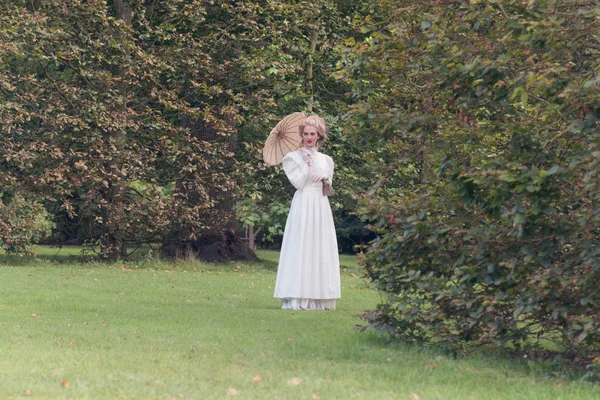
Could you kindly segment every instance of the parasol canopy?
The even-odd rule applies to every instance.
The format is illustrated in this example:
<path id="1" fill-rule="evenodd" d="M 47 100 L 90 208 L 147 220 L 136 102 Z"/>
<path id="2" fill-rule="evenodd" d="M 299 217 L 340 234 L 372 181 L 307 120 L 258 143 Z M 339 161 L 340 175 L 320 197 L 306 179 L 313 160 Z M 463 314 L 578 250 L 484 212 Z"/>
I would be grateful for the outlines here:
<path id="1" fill-rule="evenodd" d="M 267 165 L 272 166 L 280 164 L 285 156 L 288 152 L 297 150 L 302 142 L 299 131 L 299 126 L 303 123 L 307 116 L 300 112 L 296 112 L 287 116 L 280 121 L 271 132 L 268 137 L 263 148 L 263 159 Z"/>

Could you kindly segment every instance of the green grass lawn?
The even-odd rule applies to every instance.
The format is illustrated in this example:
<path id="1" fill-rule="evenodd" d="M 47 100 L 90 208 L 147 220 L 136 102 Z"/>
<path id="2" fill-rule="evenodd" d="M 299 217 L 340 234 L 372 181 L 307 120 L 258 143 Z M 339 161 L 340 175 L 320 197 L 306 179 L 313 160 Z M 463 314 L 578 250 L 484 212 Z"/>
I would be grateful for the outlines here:
<path id="1" fill-rule="evenodd" d="M 258 252 L 266 263 L 255 265 L 239 264 L 211 265 L 190 261 L 171 263 L 150 260 L 112 264 L 76 262 L 76 253 L 68 253 L 58 262 L 40 252 L 39 259 L 0 257 L 0 398 L 147 399 L 408 399 L 600 399 L 600 389 L 592 384 L 555 378 L 543 379 L 529 372 L 525 363 L 491 356 L 479 355 L 455 360 L 442 353 L 417 347 L 389 343 L 373 334 L 357 332 L 354 327 L 362 310 L 374 307 L 378 298 L 353 271 L 357 266 L 352 257 L 342 258 L 341 263 L 347 270 L 342 274 L 342 296 L 336 311 L 284 311 L 273 297 L 277 252 Z"/>

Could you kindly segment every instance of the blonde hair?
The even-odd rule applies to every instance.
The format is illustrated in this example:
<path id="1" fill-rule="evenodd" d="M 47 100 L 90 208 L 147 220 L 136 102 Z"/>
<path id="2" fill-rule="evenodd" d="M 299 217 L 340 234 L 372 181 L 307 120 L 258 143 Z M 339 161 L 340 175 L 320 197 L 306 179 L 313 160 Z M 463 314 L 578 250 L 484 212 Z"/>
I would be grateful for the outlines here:
<path id="1" fill-rule="evenodd" d="M 311 116 L 307 117 L 299 127 L 299 136 L 303 137 L 304 130 L 306 126 L 312 126 L 317 129 L 317 133 L 319 137 L 316 144 L 320 146 L 327 136 L 327 125 L 324 119 L 316 114 Z"/>

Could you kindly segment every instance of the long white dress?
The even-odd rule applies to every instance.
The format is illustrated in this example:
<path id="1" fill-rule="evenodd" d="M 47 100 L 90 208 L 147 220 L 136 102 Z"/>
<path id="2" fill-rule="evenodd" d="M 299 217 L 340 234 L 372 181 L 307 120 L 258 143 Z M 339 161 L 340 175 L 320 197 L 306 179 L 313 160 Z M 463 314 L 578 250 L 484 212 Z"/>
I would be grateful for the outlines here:
<path id="1" fill-rule="evenodd" d="M 328 197 L 323 195 L 323 182 L 313 182 L 313 174 L 325 173 L 332 182 L 334 166 L 331 157 L 315 151 L 311 156 L 313 165 L 309 168 L 302 157 L 301 150 L 287 153 L 283 160 L 283 168 L 289 180 L 296 189 L 291 205 L 285 228 L 280 256 L 274 297 L 283 302 L 283 309 L 335 309 L 337 299 L 341 296 L 339 258 L 334 223 Z"/>

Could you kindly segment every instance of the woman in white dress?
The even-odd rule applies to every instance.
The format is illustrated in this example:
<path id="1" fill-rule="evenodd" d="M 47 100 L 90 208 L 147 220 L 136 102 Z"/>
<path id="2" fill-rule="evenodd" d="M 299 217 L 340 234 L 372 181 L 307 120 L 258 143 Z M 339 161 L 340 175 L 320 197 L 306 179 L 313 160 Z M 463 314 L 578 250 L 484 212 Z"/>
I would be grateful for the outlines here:
<path id="1" fill-rule="evenodd" d="M 300 127 L 299 133 L 302 138 L 302 146 L 299 150 L 288 153 L 283 160 L 283 168 L 289 180 L 297 190 L 294 195 L 285 228 L 280 256 L 274 297 L 283 302 L 283 309 L 322 310 L 328 309 L 334 310 L 336 306 L 336 299 L 341 298 L 338 248 L 333 218 L 328 198 L 323 192 L 323 188 L 331 188 L 334 166 L 331 157 L 319 152 L 318 148 L 326 136 L 326 125 L 324 120 L 317 116 L 309 116 Z"/>

